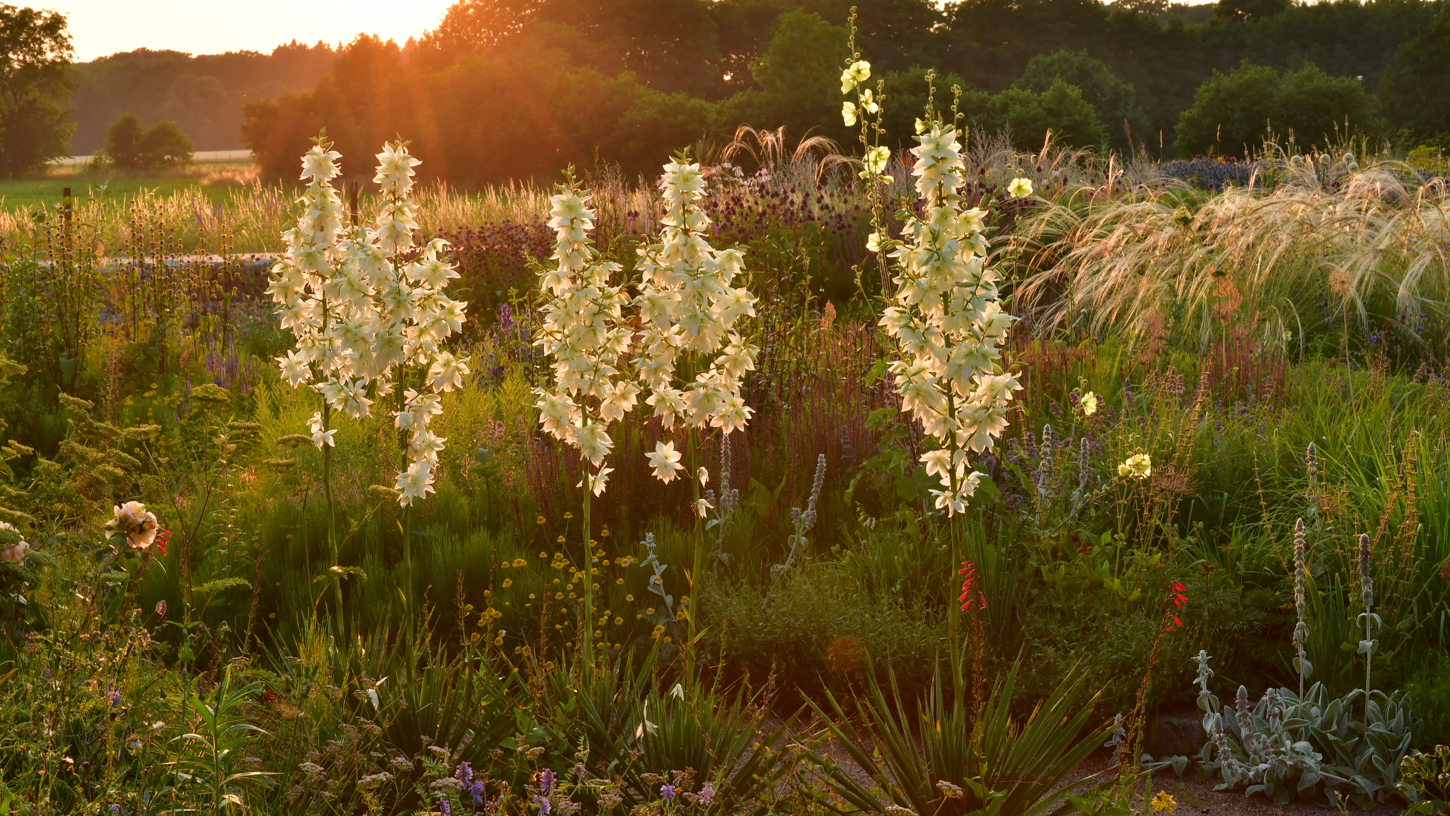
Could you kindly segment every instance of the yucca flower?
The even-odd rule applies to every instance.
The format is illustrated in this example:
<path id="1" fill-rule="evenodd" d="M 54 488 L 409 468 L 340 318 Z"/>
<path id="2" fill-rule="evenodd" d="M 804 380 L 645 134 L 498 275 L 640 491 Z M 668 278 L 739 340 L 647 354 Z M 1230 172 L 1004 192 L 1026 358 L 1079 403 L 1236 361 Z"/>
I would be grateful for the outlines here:
<path id="1" fill-rule="evenodd" d="M 655 451 L 646 454 L 655 477 L 666 483 L 673 481 L 679 471 L 683 470 L 683 465 L 679 464 L 681 453 L 675 450 L 674 442 L 657 442 Z"/>
<path id="2" fill-rule="evenodd" d="M 665 207 L 658 241 L 639 249 L 641 278 L 638 296 L 634 300 L 641 322 L 637 355 L 632 362 L 647 402 L 666 430 L 674 427 L 677 421 L 692 429 L 717 428 L 727 435 L 746 426 L 752 413 L 740 393 L 745 375 L 754 368 L 758 350 L 739 333 L 739 322 L 755 315 L 755 297 L 744 287 L 734 285 L 743 271 L 744 257 L 738 248 L 717 249 L 711 246 L 706 234 L 711 222 L 701 206 L 707 188 L 699 165 L 679 156 L 666 164 L 659 183 Z M 687 357 L 695 374 L 692 382 L 677 382 L 677 367 Z M 649 455 L 656 477 L 670 482 L 675 469 L 661 466 L 657 456 Z"/>
<path id="3" fill-rule="evenodd" d="M 542 317 L 533 340 L 551 360 L 553 385 L 534 389 L 542 429 L 578 450 L 582 458 L 597 470 L 585 478 L 595 496 L 604 491 L 609 470 L 602 464 L 614 447 L 607 426 L 634 408 L 640 389 L 624 369 L 633 334 L 625 321 L 623 310 L 628 301 L 621 285 L 611 283 L 612 276 L 620 270 L 619 264 L 599 259 L 590 237 L 594 224 L 594 211 L 588 207 L 588 195 L 570 178 L 550 200 L 552 217 L 548 223 L 555 231 L 555 266 L 541 271 L 539 281 L 545 300 Z"/>
<path id="4" fill-rule="evenodd" d="M 889 253 L 894 262 L 896 290 L 879 323 L 896 340 L 900 356 L 888 366 L 902 397 L 902 409 L 915 417 L 939 447 L 920 456 L 928 474 L 939 479 L 940 487 L 932 489 L 936 507 L 952 515 L 962 512 L 982 475 L 972 469 L 968 453 L 989 450 L 1007 425 L 1006 408 L 1019 386 L 1015 376 L 1000 370 L 1001 346 L 1014 319 L 1000 308 L 997 273 L 987 266 L 983 212 L 964 209 L 959 191 L 965 182 L 961 147 L 956 129 L 935 119 L 918 137 L 913 172 L 924 215 L 908 215 L 899 244 Z"/>
<path id="5" fill-rule="evenodd" d="M 442 411 L 435 395 L 459 388 L 470 371 L 466 362 L 442 348 L 447 338 L 460 331 L 466 319 L 466 305 L 447 296 L 443 290 L 458 274 L 440 258 L 448 244 L 439 238 L 419 248 L 414 239 L 417 207 L 409 198 L 417 161 L 400 141 L 387 144 L 377 156 L 379 163 L 374 181 L 380 185 L 383 202 L 370 228 L 343 226 L 341 200 L 329 181 L 338 175 L 337 153 L 321 140 L 304 157 L 302 179 L 309 183 L 299 202 L 304 210 L 295 227 L 283 235 L 287 249 L 272 269 L 268 290 L 278 307 L 282 327 L 294 333 L 295 348 L 277 359 L 284 379 L 294 387 L 310 386 L 322 396 L 327 408 L 360 419 L 370 415 L 379 398 L 395 393 L 394 380 L 403 369 L 423 370 L 426 390 L 407 389 L 394 415 L 394 426 L 410 435 L 405 452 L 406 463 L 394 482 L 401 504 L 405 505 L 432 490 L 418 480 L 432 480 L 444 439 L 428 431 L 429 420 Z M 319 411 L 310 422 L 313 443 L 320 448 L 334 445 L 330 417 Z"/>

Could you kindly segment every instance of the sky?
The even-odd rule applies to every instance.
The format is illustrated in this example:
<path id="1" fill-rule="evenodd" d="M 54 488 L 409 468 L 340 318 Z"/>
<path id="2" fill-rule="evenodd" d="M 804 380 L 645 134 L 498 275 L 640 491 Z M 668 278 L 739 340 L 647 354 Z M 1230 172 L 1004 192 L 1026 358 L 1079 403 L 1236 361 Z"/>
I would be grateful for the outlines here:
<path id="1" fill-rule="evenodd" d="M 177 50 L 199 55 L 241 50 L 267 51 L 293 40 L 310 44 L 322 41 L 332 44 L 348 42 L 362 32 L 401 42 L 435 27 L 452 0 L 229 0 L 38 0 L 32 6 L 66 13 L 77 61 L 89 61 L 102 56 L 140 48 Z"/>

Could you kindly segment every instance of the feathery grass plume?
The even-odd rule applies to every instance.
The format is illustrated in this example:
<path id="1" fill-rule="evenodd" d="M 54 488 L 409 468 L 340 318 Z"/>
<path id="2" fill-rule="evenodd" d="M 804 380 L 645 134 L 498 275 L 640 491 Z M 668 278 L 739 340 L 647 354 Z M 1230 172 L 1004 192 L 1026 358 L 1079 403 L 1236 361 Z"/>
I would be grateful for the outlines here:
<path id="1" fill-rule="evenodd" d="M 1018 293 L 1019 300 L 1043 327 L 1065 326 L 1085 310 L 1094 332 L 1142 333 L 1154 315 L 1179 314 L 1182 336 L 1205 343 L 1220 330 L 1213 306 L 1230 284 L 1241 301 L 1230 320 L 1256 326 L 1265 345 L 1283 347 L 1291 336 L 1303 339 L 1304 321 L 1317 312 L 1322 298 L 1332 306 L 1331 322 L 1347 335 L 1351 325 L 1368 329 L 1371 301 L 1392 303 L 1392 313 L 1378 316 L 1396 323 L 1410 343 L 1421 343 L 1413 329 L 1417 314 L 1450 302 L 1450 187 L 1438 180 L 1409 188 L 1395 164 L 1374 165 L 1343 180 L 1327 180 L 1313 173 L 1288 173 L 1272 190 L 1260 185 L 1232 187 L 1209 196 L 1194 211 L 1181 206 L 1180 186 L 1171 182 L 1128 189 L 1113 198 L 1083 197 L 1044 205 L 1025 215 L 1018 231 L 1025 241 L 1024 260 L 1034 268 Z"/>
<path id="2" fill-rule="evenodd" d="M 1306 645 L 1309 633 L 1305 619 L 1307 574 L 1306 531 L 1303 519 L 1298 519 L 1295 526 L 1293 550 L 1294 588 L 1294 598 L 1297 620 L 1293 635 L 1293 643 L 1296 651 L 1295 666 L 1299 676 L 1299 697 L 1303 699 L 1305 679 L 1312 674 L 1312 665 L 1307 658 Z"/>

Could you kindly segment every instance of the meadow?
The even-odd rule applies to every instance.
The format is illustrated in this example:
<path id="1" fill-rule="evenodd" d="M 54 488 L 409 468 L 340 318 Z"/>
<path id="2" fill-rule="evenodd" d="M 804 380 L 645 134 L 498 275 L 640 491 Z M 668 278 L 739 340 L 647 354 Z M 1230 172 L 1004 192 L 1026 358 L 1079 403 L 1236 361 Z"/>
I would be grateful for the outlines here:
<path id="1" fill-rule="evenodd" d="M 1116 814 L 1173 812 L 1173 774 L 1197 775 L 1254 800 L 1443 812 L 1450 758 L 1450 391 L 1441 362 L 1450 348 L 1450 192 L 1436 169 L 1350 145 L 1308 155 L 1270 148 L 1251 161 L 1161 164 L 1048 146 L 1031 155 L 989 138 L 960 146 L 960 198 L 919 196 L 926 157 L 893 151 L 853 162 L 823 139 L 787 151 L 782 134 L 743 131 L 727 149 L 699 152 L 699 188 L 682 160 L 659 183 L 596 167 L 577 173 L 579 191 L 528 183 L 467 193 L 411 183 L 391 158 L 351 211 L 346 188 L 318 174 L 301 187 L 188 185 L 77 201 L 72 211 L 6 204 L 0 303 L 0 813 L 717 813 Z M 975 383 L 1009 375 L 1021 389 L 971 404 L 1001 421 L 974 447 L 938 433 L 910 364 L 931 356 L 890 326 L 933 235 L 900 222 L 914 216 L 951 233 L 982 271 L 977 309 L 987 316 L 949 342 L 981 353 Z M 678 381 L 720 404 L 661 415 L 673 387 L 633 373 L 671 337 L 640 303 L 670 296 L 671 267 L 714 289 L 715 348 L 681 347 Z M 391 370 L 364 324 L 399 307 L 380 293 L 410 288 L 421 306 L 396 318 L 410 333 Z M 306 242 L 326 233 L 328 269 L 366 269 L 368 295 L 324 280 Z M 575 313 L 596 315 L 599 337 L 570 331 Z M 608 428 L 604 455 L 591 459 L 588 428 Z M 369 226 L 374 237 L 347 247 L 348 222 Z M 594 373 L 573 393 L 559 383 L 575 368 Z M 1167 733 L 1175 715 L 1196 725 L 1186 741 Z M 939 446 L 981 476 L 932 459 Z M 721 307 L 738 286 L 754 307 Z M 455 302 L 467 320 L 440 328 Z M 569 393 L 578 414 L 551 414 Z"/>

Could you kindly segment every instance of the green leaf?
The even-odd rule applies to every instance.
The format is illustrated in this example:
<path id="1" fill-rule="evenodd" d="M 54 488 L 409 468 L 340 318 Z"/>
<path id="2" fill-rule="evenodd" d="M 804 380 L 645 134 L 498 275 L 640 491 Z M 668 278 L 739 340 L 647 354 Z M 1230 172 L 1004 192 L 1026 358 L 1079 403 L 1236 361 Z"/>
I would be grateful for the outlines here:
<path id="1" fill-rule="evenodd" d="M 916 498 L 918 494 L 918 482 L 912 477 L 903 475 L 898 477 L 895 481 L 895 490 L 898 497 L 904 500 L 912 500 Z"/>
<path id="2" fill-rule="evenodd" d="M 241 587 L 250 588 L 250 583 L 244 579 L 236 577 L 219 579 L 214 580 L 193 588 L 193 593 L 205 595 L 233 588 Z"/>

